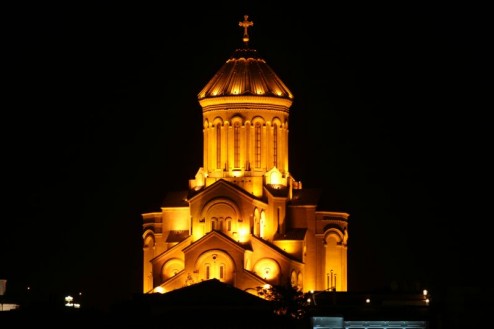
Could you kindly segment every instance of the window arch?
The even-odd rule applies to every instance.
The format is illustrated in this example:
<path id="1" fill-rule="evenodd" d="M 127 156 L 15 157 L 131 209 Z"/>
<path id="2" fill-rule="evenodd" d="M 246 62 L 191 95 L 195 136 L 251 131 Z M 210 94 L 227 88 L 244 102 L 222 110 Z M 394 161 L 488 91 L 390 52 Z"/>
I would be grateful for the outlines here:
<path id="1" fill-rule="evenodd" d="M 151 233 L 145 236 L 143 243 L 143 247 L 146 248 L 154 248 L 155 244 L 155 242 L 154 235 Z"/>
<path id="2" fill-rule="evenodd" d="M 255 156 L 254 160 L 255 168 L 261 168 L 261 163 L 262 137 L 262 126 L 260 122 L 256 122 L 254 127 L 255 131 Z"/>
<path id="3" fill-rule="evenodd" d="M 273 128 L 273 165 L 274 167 L 278 167 L 278 124 L 276 123 L 274 123 Z"/>
<path id="4" fill-rule="evenodd" d="M 224 229 L 224 224 L 225 220 L 224 217 L 214 217 L 212 218 L 211 219 L 211 230 L 214 231 L 223 231 Z"/>
<path id="5" fill-rule="evenodd" d="M 265 237 L 266 224 L 265 213 L 263 209 L 260 214 L 260 226 L 259 237 L 262 239 L 266 238 Z"/>
<path id="6" fill-rule="evenodd" d="M 240 124 L 237 120 L 233 125 L 234 135 L 234 167 L 236 168 L 240 168 Z"/>
<path id="7" fill-rule="evenodd" d="M 207 229 L 209 227 L 211 231 L 224 231 L 222 232 L 233 234 L 234 230 L 238 232 L 239 228 L 239 224 L 238 224 L 233 220 L 237 218 L 242 218 L 240 210 L 236 204 L 231 200 L 223 198 L 219 198 L 215 199 L 211 199 L 208 203 L 204 205 L 204 208 L 201 214 L 205 219 L 206 222 L 209 223 L 206 227 Z"/>
<path id="8" fill-rule="evenodd" d="M 257 208 L 254 209 L 253 218 L 253 222 L 254 232 L 253 232 L 255 236 L 259 236 L 260 234 L 260 210 Z"/>
<path id="9" fill-rule="evenodd" d="M 216 165 L 217 169 L 220 169 L 222 167 L 221 162 L 221 126 L 218 122 L 216 125 Z"/>
<path id="10" fill-rule="evenodd" d="M 304 273 L 300 272 L 298 274 L 298 279 L 297 286 L 299 290 L 303 290 L 303 274 Z"/>
<path id="11" fill-rule="evenodd" d="M 290 283 L 292 287 L 296 287 L 298 282 L 298 279 L 297 274 L 295 270 L 292 270 L 291 272 L 290 279 Z"/>

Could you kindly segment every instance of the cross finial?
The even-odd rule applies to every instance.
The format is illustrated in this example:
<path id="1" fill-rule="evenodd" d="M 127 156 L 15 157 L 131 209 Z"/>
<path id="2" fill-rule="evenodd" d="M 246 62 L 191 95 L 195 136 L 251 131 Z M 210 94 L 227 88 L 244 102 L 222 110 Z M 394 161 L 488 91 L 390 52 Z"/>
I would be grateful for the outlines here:
<path id="1" fill-rule="evenodd" d="M 244 21 L 239 22 L 239 26 L 244 28 L 243 41 L 247 47 L 249 41 L 248 28 L 254 25 L 252 21 L 248 21 L 248 15 L 244 15 Z"/>

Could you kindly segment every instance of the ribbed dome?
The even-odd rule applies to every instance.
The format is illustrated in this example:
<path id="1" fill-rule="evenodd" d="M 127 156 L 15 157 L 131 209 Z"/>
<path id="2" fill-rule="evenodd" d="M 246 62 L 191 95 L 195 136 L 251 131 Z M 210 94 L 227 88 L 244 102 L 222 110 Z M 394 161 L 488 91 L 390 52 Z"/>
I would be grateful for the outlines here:
<path id="1" fill-rule="evenodd" d="M 237 49 L 216 74 L 201 91 L 198 95 L 199 102 L 203 108 L 212 105 L 235 103 L 242 103 L 277 104 L 290 108 L 293 100 L 293 94 L 262 58 L 258 55 L 256 50 L 247 48 Z"/>

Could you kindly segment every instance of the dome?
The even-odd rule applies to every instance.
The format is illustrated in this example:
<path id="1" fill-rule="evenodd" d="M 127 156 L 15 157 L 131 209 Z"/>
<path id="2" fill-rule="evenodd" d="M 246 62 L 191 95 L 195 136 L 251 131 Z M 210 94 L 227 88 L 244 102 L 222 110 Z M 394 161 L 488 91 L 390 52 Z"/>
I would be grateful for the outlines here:
<path id="1" fill-rule="evenodd" d="M 243 103 L 260 104 L 269 104 L 278 105 L 289 108 L 293 101 L 293 94 L 271 68 L 264 59 L 260 57 L 255 49 L 251 49 L 247 46 L 249 40 L 246 25 L 239 24 L 244 27 L 245 31 L 243 39 L 246 47 L 236 49 L 230 57 L 223 65 L 220 69 L 199 93 L 198 98 L 200 105 L 204 108 L 214 105 L 237 104 Z"/>

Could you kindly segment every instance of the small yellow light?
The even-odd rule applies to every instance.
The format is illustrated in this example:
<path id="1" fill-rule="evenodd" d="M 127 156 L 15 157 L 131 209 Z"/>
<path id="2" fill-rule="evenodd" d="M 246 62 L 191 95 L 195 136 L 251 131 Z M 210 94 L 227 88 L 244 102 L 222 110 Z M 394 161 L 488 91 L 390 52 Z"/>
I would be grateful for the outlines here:
<path id="1" fill-rule="evenodd" d="M 239 230 L 238 235 L 238 241 L 240 242 L 244 242 L 248 241 L 249 234 L 249 230 L 247 228 L 243 227 L 242 226 Z"/>
<path id="2" fill-rule="evenodd" d="M 165 289 L 163 287 L 159 286 L 155 288 L 154 291 L 156 293 L 164 294 L 165 293 Z"/>

